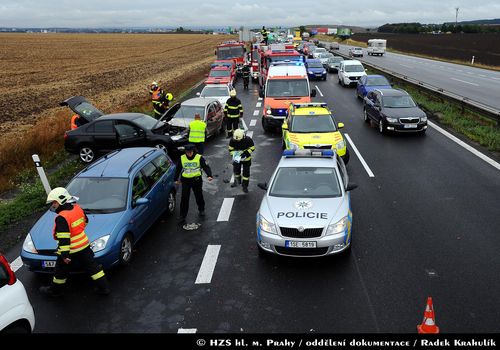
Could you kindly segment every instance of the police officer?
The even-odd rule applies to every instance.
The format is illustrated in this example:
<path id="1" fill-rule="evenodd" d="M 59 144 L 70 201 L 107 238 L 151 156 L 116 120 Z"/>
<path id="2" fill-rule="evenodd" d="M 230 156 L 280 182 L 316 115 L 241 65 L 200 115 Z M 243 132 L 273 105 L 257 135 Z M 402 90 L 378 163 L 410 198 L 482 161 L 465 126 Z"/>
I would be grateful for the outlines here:
<path id="1" fill-rule="evenodd" d="M 250 176 L 250 170 L 252 154 L 255 150 L 254 141 L 248 136 L 246 136 L 244 130 L 238 129 L 234 131 L 233 137 L 228 144 L 229 152 L 233 158 L 233 166 L 234 182 L 230 187 L 235 187 L 242 183 L 243 192 L 248 193 L 248 187 Z M 243 167 L 243 174 L 242 170 Z"/>
<path id="2" fill-rule="evenodd" d="M 190 122 L 189 127 L 189 140 L 188 138 L 189 143 L 193 143 L 196 147 L 197 153 L 202 155 L 204 152 L 204 145 L 206 133 L 206 123 L 201 120 L 201 116 L 197 113 L 194 117 L 194 120 Z"/>
<path id="3" fill-rule="evenodd" d="M 248 89 L 250 76 L 250 68 L 248 63 L 247 63 L 243 66 L 242 70 L 242 74 L 244 89 Z"/>
<path id="4" fill-rule="evenodd" d="M 40 287 L 40 292 L 49 296 L 61 296 L 63 287 L 65 286 L 66 280 L 73 264 L 81 265 L 95 282 L 97 286 L 97 293 L 105 295 L 109 294 L 108 282 L 102 269 L 94 260 L 94 254 L 90 247 L 90 243 L 84 229 L 88 221 L 88 219 L 82 208 L 76 202 L 76 198 L 70 195 L 65 188 L 59 187 L 53 189 L 48 195 L 47 200 L 47 204 L 51 203 L 51 210 L 59 214 L 55 219 L 55 224 L 53 232 L 53 237 L 58 243 L 55 271 L 51 285 Z"/>
<path id="5" fill-rule="evenodd" d="M 226 125 L 226 137 L 228 138 L 232 137 L 232 134 L 234 130 L 238 129 L 240 120 L 243 116 L 243 108 L 240 100 L 236 96 L 236 90 L 234 89 L 230 91 L 230 98 L 226 102 L 224 109 L 224 114 Z"/>
<path id="6" fill-rule="evenodd" d="M 150 93 L 153 106 L 154 118 L 158 119 L 168 110 L 170 101 L 172 101 L 173 97 L 172 93 L 165 93 L 159 86 L 157 82 L 151 82 L 149 94 Z"/>
<path id="7" fill-rule="evenodd" d="M 185 146 L 185 154 L 181 156 L 176 168 L 175 178 L 177 186 L 178 185 L 182 184 L 182 193 L 180 207 L 180 218 L 179 223 L 184 225 L 189 208 L 190 191 L 193 190 L 198 208 L 199 214 L 200 216 L 204 216 L 205 204 L 202 191 L 202 168 L 205 172 L 209 181 L 212 181 L 212 173 L 210 168 L 206 162 L 204 157 L 196 153 L 195 147 L 192 143 Z M 178 180 L 181 174 L 181 181 Z"/>

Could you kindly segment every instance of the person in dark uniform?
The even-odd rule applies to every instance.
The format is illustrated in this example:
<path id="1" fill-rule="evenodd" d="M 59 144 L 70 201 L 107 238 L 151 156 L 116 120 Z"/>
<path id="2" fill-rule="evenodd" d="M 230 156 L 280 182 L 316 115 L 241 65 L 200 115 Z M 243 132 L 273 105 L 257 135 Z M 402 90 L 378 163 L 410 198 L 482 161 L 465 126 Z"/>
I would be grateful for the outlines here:
<path id="1" fill-rule="evenodd" d="M 235 187 L 242 183 L 243 192 L 248 193 L 248 188 L 250 176 L 250 170 L 252 154 L 255 150 L 254 141 L 248 136 L 246 136 L 244 130 L 238 129 L 234 131 L 233 138 L 230 140 L 228 148 L 233 160 L 233 166 L 234 182 L 230 187 Z"/>
<path id="2" fill-rule="evenodd" d="M 108 282 L 101 266 L 94 261 L 94 254 L 90 247 L 90 243 L 84 229 L 87 224 L 88 219 L 82 208 L 76 202 L 76 198 L 70 195 L 66 189 L 61 187 L 56 187 L 48 195 L 47 200 L 47 204 L 51 203 L 51 211 L 57 212 L 53 234 L 54 239 L 58 242 L 57 255 L 54 277 L 50 286 L 44 286 L 40 287 L 40 292 L 46 295 L 54 297 L 62 296 L 62 290 L 65 285 L 67 277 L 74 263 L 80 264 L 95 282 L 97 286 L 97 293 L 105 295 L 109 294 Z"/>
<path id="3" fill-rule="evenodd" d="M 226 102 L 224 109 L 224 115 L 226 123 L 226 138 L 232 137 L 233 131 L 238 129 L 240 120 L 243 116 L 243 109 L 242 105 L 241 100 L 236 97 L 236 90 L 230 90 L 230 98 Z"/>
<path id="4" fill-rule="evenodd" d="M 242 69 L 242 73 L 243 83 L 244 89 L 248 89 L 249 84 L 250 74 L 251 74 L 249 64 L 245 64 Z"/>
<path id="5" fill-rule="evenodd" d="M 180 216 L 179 223 L 183 225 L 186 221 L 186 218 L 189 208 L 190 191 L 193 190 L 198 208 L 200 217 L 205 215 L 205 203 L 202 190 L 202 169 L 206 173 L 208 181 L 212 181 L 212 172 L 204 157 L 199 154 L 196 154 L 196 147 L 192 144 L 187 144 L 185 147 L 185 154 L 181 156 L 176 168 L 175 179 L 177 185 L 182 184 L 182 193 L 180 207 Z M 181 176 L 181 180 L 179 182 L 179 176 Z"/>

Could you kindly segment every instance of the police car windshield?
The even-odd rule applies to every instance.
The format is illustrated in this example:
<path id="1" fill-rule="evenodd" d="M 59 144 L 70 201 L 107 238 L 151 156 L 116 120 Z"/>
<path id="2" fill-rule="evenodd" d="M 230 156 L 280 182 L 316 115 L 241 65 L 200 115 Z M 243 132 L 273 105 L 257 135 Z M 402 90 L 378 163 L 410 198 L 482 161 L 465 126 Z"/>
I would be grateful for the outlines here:
<path id="1" fill-rule="evenodd" d="M 278 97 L 301 96 L 309 96 L 309 87 L 308 83 L 306 79 L 272 79 L 268 81 L 266 91 L 266 97 Z"/>
<path id="2" fill-rule="evenodd" d="M 292 120 L 292 124 L 289 132 L 300 133 L 322 133 L 333 132 L 337 131 L 335 124 L 333 120 L 330 115 L 307 115 L 303 116 L 294 116 Z"/>
<path id="3" fill-rule="evenodd" d="M 204 97 L 224 97 L 229 96 L 229 92 L 227 87 L 223 86 L 219 86 L 221 87 L 205 87 L 199 96 Z"/>
<path id="4" fill-rule="evenodd" d="M 76 177 L 67 187 L 68 192 L 79 198 L 78 203 L 88 214 L 97 213 L 112 213 L 125 210 L 127 201 L 127 192 L 129 180 L 126 178 L 96 178 Z"/>
<path id="5" fill-rule="evenodd" d="M 278 197 L 301 198 L 319 198 L 340 197 L 342 193 L 340 187 L 338 178 L 334 168 L 314 167 L 281 167 L 278 171 L 271 186 L 270 196 Z"/>

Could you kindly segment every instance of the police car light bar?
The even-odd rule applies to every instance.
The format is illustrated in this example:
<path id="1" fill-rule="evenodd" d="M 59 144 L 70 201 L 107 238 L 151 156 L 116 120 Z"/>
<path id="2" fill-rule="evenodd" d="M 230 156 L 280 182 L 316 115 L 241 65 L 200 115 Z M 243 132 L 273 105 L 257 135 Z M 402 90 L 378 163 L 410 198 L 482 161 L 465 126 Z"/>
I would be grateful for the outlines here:
<path id="1" fill-rule="evenodd" d="M 334 155 L 334 151 L 330 149 L 331 150 L 309 149 L 299 149 L 297 150 L 284 150 L 283 152 L 283 156 L 288 158 L 295 157 L 323 157 L 332 158 Z"/>
<path id="2" fill-rule="evenodd" d="M 327 108 L 327 103 L 321 102 L 313 102 L 309 103 L 293 103 L 293 107 L 295 108 L 299 108 L 316 107 L 322 107 Z"/>

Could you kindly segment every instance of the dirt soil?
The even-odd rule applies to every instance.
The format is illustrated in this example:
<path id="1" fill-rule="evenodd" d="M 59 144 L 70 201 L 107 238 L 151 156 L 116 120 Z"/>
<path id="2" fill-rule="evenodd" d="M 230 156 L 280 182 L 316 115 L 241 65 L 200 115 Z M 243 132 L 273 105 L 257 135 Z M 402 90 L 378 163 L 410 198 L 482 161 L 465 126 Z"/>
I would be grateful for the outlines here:
<path id="1" fill-rule="evenodd" d="M 500 67 L 500 33 L 454 34 L 441 34 L 437 35 L 429 34 L 394 34 L 372 33 L 359 33 L 350 37 L 354 40 L 366 43 L 370 39 L 387 39 L 387 47 L 398 51 L 412 53 L 445 59 L 470 62 L 473 56 L 475 56 L 475 64 Z"/>
<path id="2" fill-rule="evenodd" d="M 148 98 L 147 85 L 156 79 L 164 89 L 170 91 L 183 82 L 184 78 L 197 71 L 204 70 L 208 72 L 209 65 L 214 59 L 215 46 L 228 38 L 213 35 L 191 34 L 9 34 L 1 33 L 0 38 L 0 70 L 2 74 L 0 81 L 0 141 L 4 138 L 12 138 L 12 132 L 23 132 L 41 118 L 55 115 L 62 110 L 70 115 L 68 108 L 58 107 L 60 102 L 74 95 L 83 95 L 106 113 L 125 111 L 142 103 Z"/>

